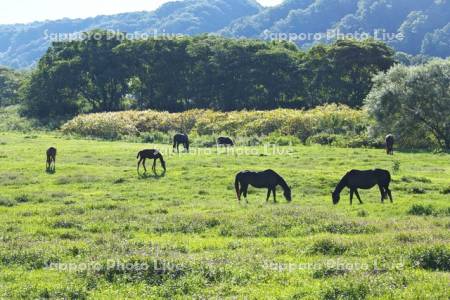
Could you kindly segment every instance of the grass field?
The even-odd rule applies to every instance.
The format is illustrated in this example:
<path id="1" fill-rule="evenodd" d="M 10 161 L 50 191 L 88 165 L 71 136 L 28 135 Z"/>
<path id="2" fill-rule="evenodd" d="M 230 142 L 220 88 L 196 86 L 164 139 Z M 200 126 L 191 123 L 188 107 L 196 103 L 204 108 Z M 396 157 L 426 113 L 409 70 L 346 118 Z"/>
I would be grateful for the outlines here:
<path id="1" fill-rule="evenodd" d="M 398 153 L 392 157 L 386 156 L 383 150 L 345 149 L 316 146 L 283 147 L 269 150 L 263 147 L 237 148 L 235 154 L 216 153 L 216 149 L 195 149 L 189 154 L 172 155 L 169 145 L 157 145 L 166 155 L 168 171 L 163 177 L 138 177 L 136 170 L 136 152 L 153 145 L 68 139 L 55 134 L 29 134 L 0 133 L 0 298 L 104 298 L 290 299 L 449 299 L 450 292 L 450 154 Z M 360 192 L 365 204 L 350 206 L 346 189 L 338 206 L 332 206 L 331 191 L 345 172 L 353 168 L 367 169 L 376 167 L 389 169 L 393 176 L 392 189 L 395 203 L 380 204 L 378 189 Z M 262 170 L 272 168 L 281 174 L 293 188 L 293 203 L 287 203 L 278 189 L 278 204 L 265 203 L 265 190 L 250 189 L 249 204 L 238 204 L 233 187 L 235 173 L 245 169 Z M 57 146 L 58 152 L 56 174 L 45 173 L 45 150 L 50 146 Z"/>

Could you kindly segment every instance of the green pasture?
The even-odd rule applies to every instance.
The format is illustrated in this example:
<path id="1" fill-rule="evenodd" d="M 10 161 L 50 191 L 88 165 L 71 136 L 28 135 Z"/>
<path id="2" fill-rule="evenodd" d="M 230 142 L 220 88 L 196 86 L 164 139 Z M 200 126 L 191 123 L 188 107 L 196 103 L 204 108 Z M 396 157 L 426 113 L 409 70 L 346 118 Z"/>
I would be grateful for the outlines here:
<path id="1" fill-rule="evenodd" d="M 239 147 L 233 150 L 194 147 L 190 153 L 172 154 L 170 145 L 159 145 L 74 139 L 51 133 L 0 133 L 0 298 L 103 299 L 426 299 L 449 299 L 450 292 L 450 154 L 398 153 L 388 157 L 383 150 L 338 148 L 321 146 Z M 348 191 L 344 190 L 339 205 L 332 206 L 331 193 L 342 176 L 350 169 L 384 168 L 391 171 L 394 202 L 381 204 L 378 188 L 360 192 L 364 205 L 349 205 Z M 248 203 L 238 203 L 233 186 L 235 173 L 242 170 L 263 170 L 272 168 L 283 176 L 292 188 L 293 201 L 287 204 L 278 188 L 278 203 L 265 203 L 266 190 L 249 189 Z M 139 150 L 155 147 L 162 151 L 167 162 L 167 173 L 161 176 L 161 167 L 157 165 L 158 175 L 137 176 L 136 155 Z M 45 150 L 51 146 L 58 148 L 56 173 L 45 173 Z"/>

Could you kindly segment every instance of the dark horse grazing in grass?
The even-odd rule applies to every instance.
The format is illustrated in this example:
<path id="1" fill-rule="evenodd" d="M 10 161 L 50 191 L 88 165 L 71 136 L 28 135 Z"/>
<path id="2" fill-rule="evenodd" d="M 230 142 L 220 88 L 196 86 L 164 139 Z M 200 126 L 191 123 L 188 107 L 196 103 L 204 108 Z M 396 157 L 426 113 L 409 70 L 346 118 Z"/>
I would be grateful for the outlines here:
<path id="1" fill-rule="evenodd" d="M 47 159 L 46 160 L 46 170 L 54 172 L 56 168 L 56 159 L 57 149 L 53 147 L 50 147 L 46 152 Z"/>
<path id="2" fill-rule="evenodd" d="M 386 143 L 386 151 L 388 155 L 393 155 L 394 153 L 394 137 L 392 134 L 388 134 L 385 139 Z"/>
<path id="3" fill-rule="evenodd" d="M 138 161 L 137 170 L 139 174 L 139 170 L 141 162 L 142 162 L 145 172 L 147 172 L 146 166 L 145 163 L 146 159 L 152 159 L 154 160 L 152 168 L 153 171 L 156 172 L 156 160 L 159 159 L 162 167 L 165 173 L 166 169 L 166 165 L 162 155 L 158 150 L 152 149 L 145 149 L 147 150 L 143 150 L 138 153 L 137 158 L 140 158 L 139 163 Z"/>
<path id="4" fill-rule="evenodd" d="M 189 144 L 190 144 L 188 136 L 185 134 L 176 134 L 173 139 L 173 150 L 174 152 L 176 148 L 177 152 L 179 152 L 179 145 L 182 144 L 187 152 L 189 152 Z"/>
<path id="5" fill-rule="evenodd" d="M 243 171 L 237 174 L 235 180 L 235 188 L 238 199 L 240 202 L 242 193 L 247 203 L 247 198 L 248 186 L 250 185 L 257 188 L 268 188 L 266 203 L 269 199 L 272 191 L 274 202 L 276 202 L 276 188 L 279 184 L 283 188 L 284 192 L 284 196 L 289 203 L 292 200 L 291 195 L 291 190 L 284 179 L 273 170 L 265 170 L 267 171 L 259 172 Z"/>
<path id="6" fill-rule="evenodd" d="M 389 171 L 378 169 L 365 171 L 353 170 L 347 173 L 341 180 L 332 194 L 333 203 L 336 204 L 340 201 L 340 194 L 342 190 L 347 186 L 350 190 L 350 204 L 352 205 L 353 196 L 355 193 L 361 205 L 363 203 L 360 197 L 357 189 L 370 189 L 377 185 L 379 187 L 381 195 L 381 201 L 384 202 L 384 200 L 388 195 L 391 202 L 393 202 L 392 195 L 389 186 L 391 180 L 391 176 Z"/>
<path id="7" fill-rule="evenodd" d="M 217 145 L 220 146 L 234 146 L 234 144 L 231 138 L 227 137 L 219 137 L 217 140 Z"/>

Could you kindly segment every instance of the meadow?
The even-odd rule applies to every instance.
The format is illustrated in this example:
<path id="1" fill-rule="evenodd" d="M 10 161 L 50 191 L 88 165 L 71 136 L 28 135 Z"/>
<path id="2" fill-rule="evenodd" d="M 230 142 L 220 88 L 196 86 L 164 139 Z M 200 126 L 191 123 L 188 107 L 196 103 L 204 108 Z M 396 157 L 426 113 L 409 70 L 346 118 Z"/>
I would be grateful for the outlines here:
<path id="1" fill-rule="evenodd" d="M 313 145 L 237 147 L 233 150 L 193 147 L 191 153 L 173 154 L 169 144 L 157 145 L 116 141 L 87 140 L 64 136 L 59 133 L 16 133 L 0 132 L 0 298 L 120 299 L 447 299 L 450 294 L 450 155 L 421 152 L 400 152 L 388 157 L 382 149 L 353 149 Z M 349 206 L 348 191 L 343 192 L 339 205 L 332 206 L 331 192 L 342 176 L 350 169 L 370 169 L 376 167 L 391 171 L 394 202 L 381 204 L 378 188 L 359 192 L 365 204 Z M 244 169 L 263 170 L 269 168 L 278 171 L 293 189 L 293 202 L 287 203 L 278 189 L 278 203 L 265 202 L 266 190 L 249 189 L 248 203 L 238 203 L 233 186 L 235 173 Z M 166 154 L 167 174 L 139 176 L 136 171 L 136 152 L 154 146 Z M 58 148 L 56 173 L 45 173 L 45 151 L 50 145 Z"/>

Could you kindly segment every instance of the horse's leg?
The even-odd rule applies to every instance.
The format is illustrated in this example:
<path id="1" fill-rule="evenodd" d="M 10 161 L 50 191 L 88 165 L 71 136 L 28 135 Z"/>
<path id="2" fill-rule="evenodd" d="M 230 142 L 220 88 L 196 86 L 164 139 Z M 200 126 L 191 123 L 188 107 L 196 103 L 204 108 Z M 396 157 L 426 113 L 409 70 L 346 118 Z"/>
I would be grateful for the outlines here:
<path id="1" fill-rule="evenodd" d="M 269 187 L 268 190 L 267 195 L 266 202 L 268 202 L 270 197 L 271 191 L 271 190 Z"/>
<path id="2" fill-rule="evenodd" d="M 147 173 L 146 164 L 146 158 L 143 159 L 143 164 L 142 162 L 145 172 L 146 173 Z"/>
<path id="3" fill-rule="evenodd" d="M 381 202 L 384 203 L 385 196 L 385 192 L 382 186 L 380 185 L 379 184 L 379 188 L 381 196 Z"/>
<path id="4" fill-rule="evenodd" d="M 350 189 L 350 205 L 352 205 L 353 198 L 354 192 L 354 190 L 352 189 Z"/>
<path id="5" fill-rule="evenodd" d="M 152 170 L 155 171 L 156 171 L 156 160 L 155 158 L 153 163 Z"/>
<path id="6" fill-rule="evenodd" d="M 242 184 L 242 191 L 245 199 L 248 204 L 247 196 L 248 190 L 248 184 L 244 184 L 243 186 Z"/>
<path id="7" fill-rule="evenodd" d="M 143 159 L 144 158 L 140 158 L 139 162 L 138 160 L 137 169 L 138 174 L 139 172 L 140 165 Z"/>
<path id="8" fill-rule="evenodd" d="M 274 203 L 277 203 L 276 198 L 276 187 L 272 188 L 273 197 L 274 201 Z"/>
<path id="9" fill-rule="evenodd" d="M 359 193 L 357 189 L 355 189 L 355 196 L 356 194 L 358 201 L 359 199 L 360 204 L 364 204 L 363 203 L 360 197 Z"/>
<path id="10" fill-rule="evenodd" d="M 391 191 L 388 186 L 385 188 L 388 195 L 391 203 L 393 203 L 393 199 Z"/>

